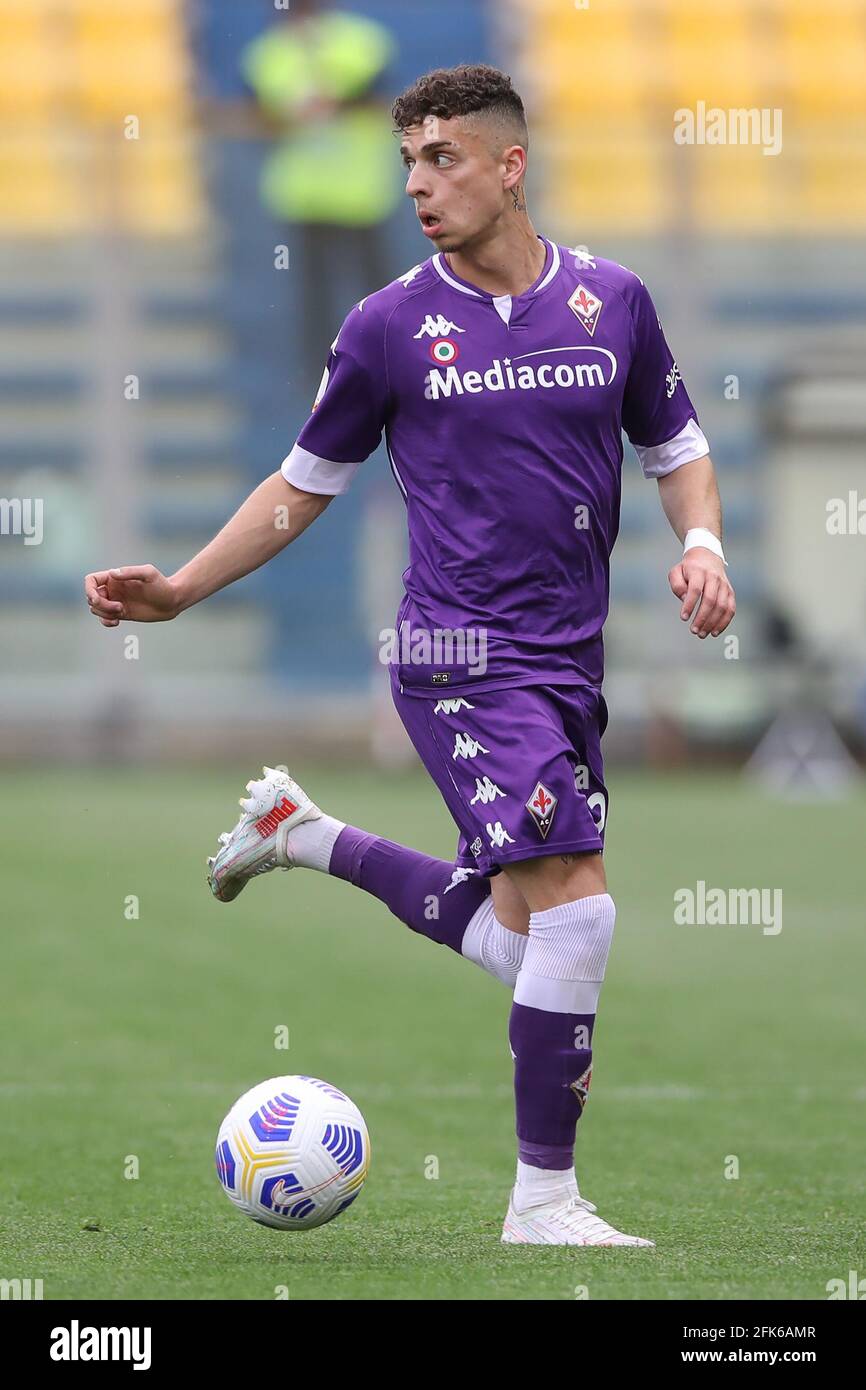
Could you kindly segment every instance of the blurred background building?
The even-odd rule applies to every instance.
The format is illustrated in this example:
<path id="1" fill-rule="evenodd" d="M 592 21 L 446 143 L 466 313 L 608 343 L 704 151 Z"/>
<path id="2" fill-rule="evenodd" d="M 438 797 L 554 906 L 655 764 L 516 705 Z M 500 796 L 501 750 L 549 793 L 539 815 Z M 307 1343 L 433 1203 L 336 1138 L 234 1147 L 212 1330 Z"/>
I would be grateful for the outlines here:
<path id="1" fill-rule="evenodd" d="M 484 60 L 509 69 L 527 105 L 532 136 L 530 214 L 546 236 L 628 264 L 648 283 L 710 442 L 724 494 L 727 555 L 741 605 L 730 641 L 697 643 L 680 624 L 665 580 L 678 548 L 627 442 L 621 535 L 614 556 L 608 649 L 609 755 L 667 763 L 694 756 L 745 756 L 774 722 L 783 749 L 809 753 L 810 739 L 838 766 L 834 726 L 856 753 L 866 745 L 866 5 L 860 0 L 544 0 L 342 0 L 336 5 L 261 0 L 0 0 L 0 652 L 0 758 L 129 759 L 313 747 L 399 758 L 403 739 L 385 710 L 376 634 L 393 621 L 404 560 L 403 510 L 382 452 L 362 468 L 351 491 L 275 563 L 170 625 L 106 632 L 86 613 L 82 574 L 105 565 L 149 560 L 169 574 L 205 543 L 252 487 L 280 464 L 307 415 L 328 345 L 352 304 L 428 255 L 403 187 L 388 110 L 393 95 L 429 67 Z M 676 113 L 706 108 L 781 113 L 781 147 L 676 142 Z M 41 539 L 23 534 L 27 500 L 41 502 Z"/>

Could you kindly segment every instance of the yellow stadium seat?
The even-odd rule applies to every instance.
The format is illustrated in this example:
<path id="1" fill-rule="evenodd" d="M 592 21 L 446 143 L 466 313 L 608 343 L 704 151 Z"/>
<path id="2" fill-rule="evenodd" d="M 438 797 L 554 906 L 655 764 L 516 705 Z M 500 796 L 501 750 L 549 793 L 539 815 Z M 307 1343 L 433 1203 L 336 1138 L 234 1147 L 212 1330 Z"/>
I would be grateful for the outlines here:
<path id="1" fill-rule="evenodd" d="M 48 120 L 52 112 L 63 100 L 66 76 L 60 55 L 36 42 L 20 39 L 13 44 L 4 39 L 0 51 L 0 119 L 17 123 Z"/>
<path id="2" fill-rule="evenodd" d="M 844 14 L 820 9 L 809 13 L 787 13 L 783 18 L 778 58 L 789 96 L 804 119 L 837 111 L 841 115 L 866 111 L 866 12 Z"/>
<path id="3" fill-rule="evenodd" d="M 670 16 L 666 41 L 667 52 L 662 60 L 672 101 L 677 105 L 694 106 L 700 99 L 713 106 L 735 107 L 767 104 L 767 88 L 768 68 L 751 15 L 742 10 L 718 10 L 697 5 L 686 11 L 675 10 Z"/>
<path id="4" fill-rule="evenodd" d="M 47 121 L 52 108 L 63 96 L 66 68 L 63 51 L 62 36 L 47 9 L 29 0 L 0 0 L 0 117 L 12 116 L 18 121 Z"/>
<path id="5" fill-rule="evenodd" d="M 557 225 L 651 230 L 682 217 L 709 232 L 860 231 L 866 223 L 866 8 L 863 0 L 659 0 L 593 0 L 585 11 L 561 0 L 520 0 L 522 47 L 536 141 L 547 170 L 547 198 Z M 782 153 L 763 155 L 760 145 L 683 147 L 673 145 L 674 112 L 681 106 L 695 111 L 699 102 L 710 108 L 782 111 Z M 613 128 L 598 116 L 599 110 L 612 113 Z"/>
<path id="6" fill-rule="evenodd" d="M 787 205 L 790 197 L 787 182 L 787 171 L 777 158 L 766 157 L 755 147 L 701 149 L 699 158 L 693 161 L 691 199 L 696 228 L 708 234 L 735 232 L 742 234 L 761 234 L 788 230 Z"/>
<path id="7" fill-rule="evenodd" d="M 599 9 L 594 5 L 584 12 L 562 4 L 529 37 L 528 59 L 535 71 L 544 75 L 535 94 L 534 107 L 539 102 L 556 106 L 566 120 L 571 113 L 598 109 L 600 102 L 616 110 L 618 115 L 639 108 L 645 96 L 649 72 L 639 30 L 630 11 Z"/>
<path id="8" fill-rule="evenodd" d="M 134 53 L 138 47 L 159 47 L 169 53 L 181 46 L 182 32 L 173 20 L 153 22 L 133 9 L 126 16 L 122 7 L 111 15 L 97 21 L 86 20 L 78 21 L 73 27 L 74 42 L 80 46 L 100 49 L 108 47 L 121 56 L 128 51 Z"/>
<path id="9" fill-rule="evenodd" d="M 81 118 L 87 121 L 115 121 L 130 113 L 142 116 L 177 116 L 187 102 L 188 73 L 184 55 L 178 49 L 167 51 L 158 45 L 117 53 L 108 45 L 89 45 L 79 47 L 77 58 L 75 101 Z"/>
<path id="10" fill-rule="evenodd" d="M 625 230 L 642 234 L 663 229 L 669 221 L 671 206 L 667 193 L 665 158 L 660 146 L 634 126 L 618 128 L 607 125 L 584 129 L 578 142 L 568 135 L 546 139 L 542 153 L 549 173 L 540 190 L 547 206 L 551 224 L 569 229 L 563 234 L 591 246 L 591 237 L 599 230 Z"/>
<path id="11" fill-rule="evenodd" d="M 0 141 L 0 236 L 40 236 L 59 237 L 89 231 L 95 223 L 89 185 L 87 151 L 80 141 L 64 137 L 53 126 L 17 134 L 6 134 Z"/>
<path id="12" fill-rule="evenodd" d="M 153 27 L 182 24 L 185 12 L 188 8 L 188 0 L 134 0 L 133 4 L 125 5 L 117 0 L 46 0 L 54 10 L 60 12 L 67 21 L 82 25 L 109 26 L 125 31 L 132 25 L 149 25 Z"/>
<path id="13" fill-rule="evenodd" d="M 0 139 L 0 235 L 73 235 L 107 227 L 143 236 L 186 235 L 199 230 L 206 216 L 199 172 L 199 148 L 192 132 L 190 67 L 185 34 L 185 0 L 20 0 L 0 0 L 0 119 L 7 133 Z M 124 139 L 124 120 L 136 115 L 141 125 L 138 140 Z"/>
<path id="14" fill-rule="evenodd" d="M 127 232 L 153 236 L 177 236 L 194 234 L 204 224 L 204 208 L 198 160 L 198 148 L 195 141 L 178 137 L 173 131 L 166 131 L 157 138 L 139 144 L 116 166 L 119 221 Z"/>
<path id="15" fill-rule="evenodd" d="M 866 227 L 866 120 L 862 119 L 841 131 L 836 121 L 813 125 L 789 152 L 789 157 L 796 167 L 798 205 L 812 227 L 830 234 L 862 232 Z"/>
<path id="16" fill-rule="evenodd" d="M 863 0 L 821 0 L 820 5 L 816 5 L 815 0 L 753 0 L 775 18 L 784 21 L 801 17 L 807 19 L 819 16 L 825 19 L 828 23 L 834 22 L 837 17 L 863 16 Z"/>

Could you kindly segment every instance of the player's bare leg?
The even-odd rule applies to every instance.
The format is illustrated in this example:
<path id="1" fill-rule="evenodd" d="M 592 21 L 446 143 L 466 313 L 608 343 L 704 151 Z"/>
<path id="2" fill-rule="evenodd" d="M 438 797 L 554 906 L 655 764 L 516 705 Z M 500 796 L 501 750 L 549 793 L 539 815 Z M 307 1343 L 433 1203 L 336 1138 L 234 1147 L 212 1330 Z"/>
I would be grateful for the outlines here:
<path id="1" fill-rule="evenodd" d="M 507 929 L 524 936 L 528 935 L 530 910 L 525 898 L 512 879 L 505 873 L 500 873 L 490 880 L 494 907 L 497 919 Z"/>
<path id="2" fill-rule="evenodd" d="M 606 874 L 602 854 L 598 852 L 551 855 L 517 862 L 506 869 L 505 874 L 515 892 L 526 905 L 528 913 L 542 911 L 587 897 L 607 893 Z"/>
<path id="3" fill-rule="evenodd" d="M 653 1242 L 621 1233 L 597 1216 L 595 1206 L 580 1195 L 572 1161 L 576 1128 L 589 1092 L 596 1007 L 611 940 L 615 914 L 600 853 L 569 853 L 519 861 L 507 867 L 506 874 L 530 908 L 529 939 L 515 989 L 510 1026 L 511 1047 L 514 1055 L 518 1148 L 517 1180 L 510 1199 L 502 1236 L 503 1243 L 521 1244 L 651 1246 Z"/>

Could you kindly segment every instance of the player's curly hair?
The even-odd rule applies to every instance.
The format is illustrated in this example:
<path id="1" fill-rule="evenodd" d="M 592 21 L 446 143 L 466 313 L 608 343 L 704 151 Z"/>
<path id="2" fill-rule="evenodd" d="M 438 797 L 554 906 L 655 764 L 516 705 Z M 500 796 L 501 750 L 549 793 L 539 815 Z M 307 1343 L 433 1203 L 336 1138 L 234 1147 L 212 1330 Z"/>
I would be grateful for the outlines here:
<path id="1" fill-rule="evenodd" d="M 477 113 L 492 114 L 515 128 L 520 138 L 516 142 L 528 149 L 528 130 L 523 102 L 506 73 L 487 64 L 465 64 L 450 68 L 439 68 L 424 74 L 398 96 L 392 107 L 392 114 L 397 131 L 420 124 L 430 115 L 445 119 Z"/>

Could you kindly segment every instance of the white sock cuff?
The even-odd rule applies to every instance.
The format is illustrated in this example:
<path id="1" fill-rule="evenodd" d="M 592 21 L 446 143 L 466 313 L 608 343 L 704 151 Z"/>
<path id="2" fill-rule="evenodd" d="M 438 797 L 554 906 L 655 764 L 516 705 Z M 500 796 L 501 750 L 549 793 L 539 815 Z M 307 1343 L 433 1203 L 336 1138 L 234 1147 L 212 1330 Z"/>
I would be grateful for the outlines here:
<path id="1" fill-rule="evenodd" d="M 577 1180 L 573 1165 L 566 1169 L 558 1170 L 542 1169 L 518 1159 L 517 1164 L 516 1179 L 517 1185 L 542 1189 L 547 1188 L 556 1189 L 562 1187 L 577 1188 Z"/>
<path id="2" fill-rule="evenodd" d="M 609 893 L 604 893 L 583 897 L 569 903 L 564 904 L 539 912 L 530 913 L 530 927 L 534 924 L 540 929 L 558 926 L 565 922 L 582 922 L 596 917 L 600 911 L 615 911 L 615 905 Z"/>
<path id="3" fill-rule="evenodd" d="M 505 928 L 496 918 L 491 895 L 482 902 L 468 923 L 461 944 L 461 952 L 465 958 L 471 960 L 510 988 L 514 987 L 525 954 L 528 937 Z"/>
<path id="4" fill-rule="evenodd" d="M 595 1015 L 614 928 L 615 906 L 609 894 L 600 894 L 530 915 L 529 941 L 514 992 L 515 1003 L 549 1012 Z"/>
<path id="5" fill-rule="evenodd" d="M 562 1170 L 545 1170 L 525 1163 L 518 1159 L 516 1181 L 512 1199 L 515 1209 L 519 1212 L 554 1201 L 563 1201 L 580 1194 L 573 1166 Z"/>
<path id="6" fill-rule="evenodd" d="M 530 968 L 533 974 L 557 979 L 586 981 L 599 983 L 603 980 L 615 922 L 615 905 L 610 895 L 606 893 L 583 898 L 530 916 L 529 939 L 532 944 Z"/>
<path id="7" fill-rule="evenodd" d="M 317 818 L 302 822 L 287 833 L 291 856 L 296 866 L 314 869 L 328 873 L 333 848 L 339 835 L 345 827 L 345 823 L 325 814 Z"/>

